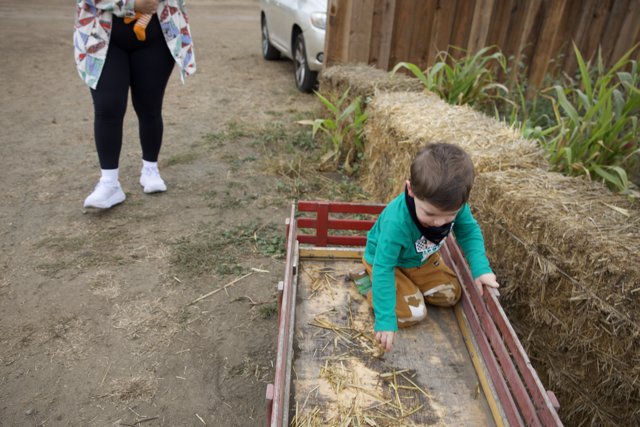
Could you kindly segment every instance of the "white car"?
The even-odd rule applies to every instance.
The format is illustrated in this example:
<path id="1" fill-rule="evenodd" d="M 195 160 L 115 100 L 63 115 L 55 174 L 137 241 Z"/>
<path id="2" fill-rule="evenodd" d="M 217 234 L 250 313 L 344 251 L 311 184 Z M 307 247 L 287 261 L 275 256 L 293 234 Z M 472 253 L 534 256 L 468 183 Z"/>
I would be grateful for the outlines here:
<path id="1" fill-rule="evenodd" d="M 310 92 L 317 85 L 317 76 L 322 67 L 324 56 L 324 46 L 327 10 L 327 0 L 261 0 L 262 55 L 267 60 L 279 59 L 281 55 L 293 60 L 295 67 L 295 79 L 296 85 L 301 91 Z"/>

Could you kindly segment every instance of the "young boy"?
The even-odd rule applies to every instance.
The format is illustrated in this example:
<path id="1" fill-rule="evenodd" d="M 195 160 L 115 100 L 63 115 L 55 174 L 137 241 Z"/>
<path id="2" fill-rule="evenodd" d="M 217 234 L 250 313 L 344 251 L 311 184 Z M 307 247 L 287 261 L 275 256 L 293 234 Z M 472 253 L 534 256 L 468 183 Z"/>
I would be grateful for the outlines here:
<path id="1" fill-rule="evenodd" d="M 367 295 L 373 306 L 375 317 L 374 329 L 376 338 L 386 351 L 391 351 L 398 327 L 410 326 L 427 317 L 425 302 L 439 306 L 454 306 L 461 297 L 461 286 L 452 270 L 444 264 L 438 251 L 451 231 L 455 233 L 456 238 L 469 263 L 475 284 L 482 293 L 483 286 L 500 287 L 485 255 L 484 242 L 481 231 L 467 203 L 474 178 L 473 164 L 467 153 L 457 146 L 445 143 L 434 143 L 420 150 L 411 165 L 410 180 L 406 181 L 405 193 L 398 196 L 385 208 L 368 234 L 363 263 L 372 283 L 372 291 Z"/>

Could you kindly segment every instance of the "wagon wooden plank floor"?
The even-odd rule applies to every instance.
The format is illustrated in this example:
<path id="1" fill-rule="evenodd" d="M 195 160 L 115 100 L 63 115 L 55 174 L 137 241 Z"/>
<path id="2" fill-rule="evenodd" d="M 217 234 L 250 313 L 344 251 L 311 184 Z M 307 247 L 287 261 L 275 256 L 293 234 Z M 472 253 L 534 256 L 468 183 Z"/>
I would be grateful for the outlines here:
<path id="1" fill-rule="evenodd" d="M 453 309 L 449 308 L 428 307 L 428 319 L 415 326 L 401 330 L 392 351 L 385 354 L 375 346 L 371 336 L 373 316 L 369 304 L 348 279 L 348 273 L 359 268 L 358 260 L 305 259 L 301 257 L 298 277 L 294 337 L 294 357 L 291 394 L 292 425 L 339 425 L 350 418 L 357 419 L 364 425 L 413 425 L 417 426 L 450 425 L 462 426 L 495 425 L 487 400 L 483 394 Z"/>

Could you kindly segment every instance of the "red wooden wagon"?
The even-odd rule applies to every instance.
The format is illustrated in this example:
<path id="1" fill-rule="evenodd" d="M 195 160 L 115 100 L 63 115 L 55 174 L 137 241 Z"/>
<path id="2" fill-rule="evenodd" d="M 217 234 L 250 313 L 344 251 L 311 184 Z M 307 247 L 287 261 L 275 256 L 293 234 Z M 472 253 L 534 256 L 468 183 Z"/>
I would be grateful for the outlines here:
<path id="1" fill-rule="evenodd" d="M 441 251 L 445 262 L 455 271 L 463 286 L 462 301 L 453 308 L 428 307 L 428 319 L 413 327 L 401 330 L 393 351 L 383 356 L 377 354 L 368 334 L 372 316 L 364 299 L 346 278 L 348 273 L 358 268 L 366 240 L 365 234 L 385 205 L 310 201 L 301 201 L 292 205 L 290 217 L 286 220 L 287 250 L 284 280 L 278 284 L 279 329 L 274 383 L 267 386 L 267 424 L 275 427 L 291 425 L 343 425 L 562 426 L 557 413 L 558 403 L 552 392 L 545 390 L 500 304 L 497 290 L 490 289 L 481 296 L 473 285 L 468 267 L 454 238 L 449 238 Z"/>

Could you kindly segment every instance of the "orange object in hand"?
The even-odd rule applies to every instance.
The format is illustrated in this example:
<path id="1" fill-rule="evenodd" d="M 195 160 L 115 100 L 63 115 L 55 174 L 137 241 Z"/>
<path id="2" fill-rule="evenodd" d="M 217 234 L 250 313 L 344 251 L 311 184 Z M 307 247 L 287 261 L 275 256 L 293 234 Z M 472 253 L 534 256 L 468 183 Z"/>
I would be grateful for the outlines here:
<path id="1" fill-rule="evenodd" d="M 124 19 L 124 23 L 128 24 L 134 21 L 136 21 L 133 28 L 135 35 L 136 33 L 136 38 L 140 41 L 146 41 L 146 28 L 152 18 L 152 14 L 143 14 L 137 11 L 134 18 L 126 17 Z"/>

